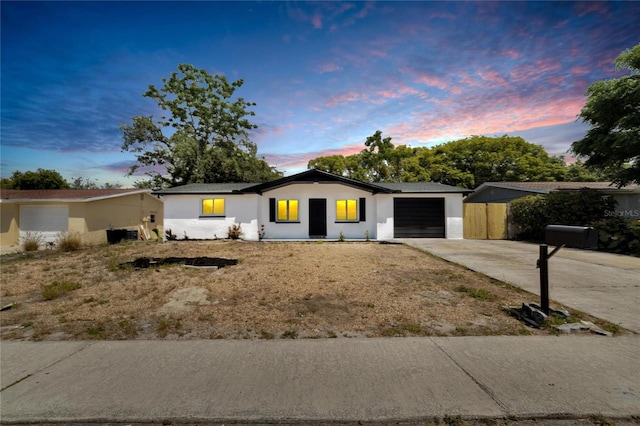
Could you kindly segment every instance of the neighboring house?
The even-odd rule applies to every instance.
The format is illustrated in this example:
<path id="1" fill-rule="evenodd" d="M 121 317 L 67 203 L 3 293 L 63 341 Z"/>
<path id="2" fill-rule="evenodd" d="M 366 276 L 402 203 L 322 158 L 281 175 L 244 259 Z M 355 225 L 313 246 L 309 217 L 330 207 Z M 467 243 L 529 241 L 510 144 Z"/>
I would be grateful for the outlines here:
<path id="1" fill-rule="evenodd" d="M 8 190 L 2 189 L 0 193 L 0 204 L 1 228 L 0 241 L 2 246 L 18 246 L 27 233 L 41 236 L 44 242 L 55 241 L 59 234 L 66 233 L 79 236 L 83 244 L 99 244 L 107 241 L 106 229 L 126 229 L 142 231 L 141 226 L 152 236 L 152 228 L 161 228 L 163 217 L 163 202 L 146 189 L 107 189 L 85 190 Z"/>
<path id="2" fill-rule="evenodd" d="M 481 185 L 470 195 L 465 199 L 464 203 L 507 203 L 515 199 L 530 195 L 547 194 L 553 191 L 570 190 L 578 190 L 584 188 L 594 189 L 612 197 L 618 204 L 615 212 L 610 212 L 611 215 L 618 215 L 623 217 L 640 219 L 640 185 L 629 185 L 619 189 L 610 183 L 606 182 L 486 182 Z"/>
<path id="3" fill-rule="evenodd" d="M 372 184 L 346 178 L 318 170 L 309 170 L 304 172 L 266 183 L 256 184 L 247 183 L 193 184 L 156 191 L 163 198 L 165 210 L 164 229 L 169 230 L 178 238 L 203 239 L 226 238 L 230 226 L 240 225 L 243 239 L 249 240 L 268 239 L 294 239 L 337 238 L 390 240 L 394 238 L 411 237 L 462 239 L 463 235 L 462 197 L 470 191 L 450 186 L 429 182 L 407 183 Z"/>

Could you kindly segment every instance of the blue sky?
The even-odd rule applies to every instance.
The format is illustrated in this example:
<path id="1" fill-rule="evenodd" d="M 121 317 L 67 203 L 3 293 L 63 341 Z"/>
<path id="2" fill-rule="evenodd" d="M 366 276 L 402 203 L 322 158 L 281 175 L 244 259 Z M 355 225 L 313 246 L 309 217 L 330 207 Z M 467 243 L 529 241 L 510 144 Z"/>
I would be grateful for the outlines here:
<path id="1" fill-rule="evenodd" d="M 518 135 L 556 155 L 564 154 L 574 140 L 580 139 L 588 128 L 576 118 L 585 101 L 584 92 L 593 81 L 618 77 L 612 62 L 622 51 L 640 43 L 640 2 L 279 2 L 1 2 L 1 175 L 8 178 L 14 170 L 56 169 L 66 178 L 78 177 L 128 186 L 141 177 L 125 178 L 127 168 L 135 161 L 133 154 L 121 152 L 122 136 L 118 128 L 136 115 L 160 115 L 155 102 L 142 96 L 150 83 L 159 86 L 183 62 L 245 83 L 236 94 L 255 103 L 253 122 L 260 127 L 251 135 L 262 156 L 287 175 L 304 170 L 309 159 L 325 155 L 354 153 L 362 149 L 365 139 L 379 129 L 397 145 L 429 146 L 473 135 Z"/>

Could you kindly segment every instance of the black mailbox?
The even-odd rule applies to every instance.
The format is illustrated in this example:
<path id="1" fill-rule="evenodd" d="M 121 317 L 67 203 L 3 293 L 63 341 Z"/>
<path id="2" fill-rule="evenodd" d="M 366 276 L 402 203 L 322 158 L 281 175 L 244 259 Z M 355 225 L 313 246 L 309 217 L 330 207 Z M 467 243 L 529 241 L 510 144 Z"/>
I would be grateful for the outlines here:
<path id="1" fill-rule="evenodd" d="M 582 226 L 548 225 L 545 229 L 545 242 L 550 245 L 557 246 L 563 245 L 567 247 L 586 249 L 598 249 L 598 232 L 592 227 Z"/>

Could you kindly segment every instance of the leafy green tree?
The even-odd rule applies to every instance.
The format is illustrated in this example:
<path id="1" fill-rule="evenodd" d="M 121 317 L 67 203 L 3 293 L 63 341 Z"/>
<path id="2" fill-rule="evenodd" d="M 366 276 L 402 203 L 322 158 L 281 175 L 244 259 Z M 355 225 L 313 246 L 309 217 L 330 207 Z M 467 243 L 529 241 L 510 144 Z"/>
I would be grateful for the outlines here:
<path id="1" fill-rule="evenodd" d="M 433 148 L 435 155 L 434 164 L 443 168 L 434 178 L 443 183 L 462 186 L 469 188 L 474 188 L 487 181 L 555 181 L 562 180 L 566 172 L 566 168 L 563 162 L 557 158 L 551 157 L 541 146 L 529 143 L 522 138 L 504 135 L 500 137 L 474 136 L 460 140 L 446 143 Z"/>
<path id="2" fill-rule="evenodd" d="M 600 169 L 614 171 L 613 181 L 622 187 L 630 183 L 640 183 L 640 44 L 620 54 L 615 63 L 617 69 L 628 69 L 631 74 L 619 78 L 593 83 L 586 92 L 588 98 L 578 117 L 591 126 L 584 138 L 572 144 L 571 151 L 577 155 L 586 158 L 585 165 Z"/>
<path id="3" fill-rule="evenodd" d="M 136 153 L 137 163 L 130 168 L 130 176 L 142 167 L 151 178 L 153 186 L 171 186 L 202 182 L 261 182 L 271 180 L 282 175 L 257 156 L 257 146 L 249 138 L 249 131 L 258 127 L 247 119 L 256 114 L 248 109 L 256 104 L 234 96 L 235 91 L 243 85 L 243 79 L 231 83 L 223 76 L 209 74 L 205 69 L 198 69 L 188 64 L 180 64 L 177 72 L 173 72 L 169 78 L 162 79 L 164 86 L 158 89 L 151 84 L 143 96 L 155 100 L 164 113 L 157 121 L 153 116 L 134 116 L 132 124 L 121 124 L 124 142 L 121 149 Z"/>
<path id="4" fill-rule="evenodd" d="M 587 167 L 582 161 L 579 160 L 567 166 L 566 175 L 565 173 L 564 181 L 575 182 L 611 182 L 612 178 L 611 174 L 606 171 L 599 170 Z"/>
<path id="5" fill-rule="evenodd" d="M 367 180 L 371 182 L 381 182 L 394 181 L 393 177 L 394 173 L 392 161 L 395 148 L 391 141 L 391 137 L 382 138 L 382 132 L 378 130 L 371 136 L 367 137 L 365 144 L 365 149 L 361 151 L 360 155 L 362 160 L 362 165 L 367 171 L 369 176 Z"/>
<path id="6" fill-rule="evenodd" d="M 0 189 L 13 189 L 13 182 L 11 178 L 4 178 L 0 179 Z"/>
<path id="7" fill-rule="evenodd" d="M 118 189 L 122 187 L 122 185 L 118 183 L 113 184 L 108 182 L 101 185 L 99 185 L 95 182 L 88 178 L 78 177 L 72 179 L 70 186 L 71 189 L 84 189 L 82 190 L 91 189 Z"/>
<path id="8" fill-rule="evenodd" d="M 69 189 L 70 187 L 68 183 L 57 171 L 38 168 L 37 171 L 25 171 L 27 172 L 14 171 L 9 179 L 3 179 L 3 188 L 6 189 L 29 190 L 40 189 Z"/>
<path id="9" fill-rule="evenodd" d="M 358 153 L 349 156 L 335 155 L 315 158 L 309 161 L 308 168 L 314 168 L 354 179 L 371 182 L 399 182 L 405 176 L 410 179 L 403 171 L 405 161 L 415 155 L 415 150 L 404 145 L 396 147 L 391 143 L 391 137 L 382 138 L 382 131 L 376 131 L 372 136 L 366 137 L 365 148 Z"/>
<path id="10" fill-rule="evenodd" d="M 346 159 L 343 155 L 332 155 L 328 156 L 320 157 L 310 160 L 308 163 L 308 169 L 316 169 L 328 172 L 333 174 L 342 176 L 346 177 L 347 168 L 347 164 Z"/>
<path id="11" fill-rule="evenodd" d="M 318 168 L 352 178 L 372 182 L 398 182 L 431 181 L 468 188 L 474 188 L 487 181 L 550 181 L 563 180 L 567 170 L 562 158 L 549 156 L 541 146 L 529 143 L 519 137 L 511 137 L 506 135 L 499 137 L 473 136 L 465 139 L 450 142 L 430 148 L 412 148 L 402 145 L 394 148 L 390 137 L 382 138 L 382 133 L 378 131 L 372 136 L 367 138 L 364 149 L 358 153 L 348 157 L 338 156 L 322 157 L 311 160 L 307 167 Z"/>

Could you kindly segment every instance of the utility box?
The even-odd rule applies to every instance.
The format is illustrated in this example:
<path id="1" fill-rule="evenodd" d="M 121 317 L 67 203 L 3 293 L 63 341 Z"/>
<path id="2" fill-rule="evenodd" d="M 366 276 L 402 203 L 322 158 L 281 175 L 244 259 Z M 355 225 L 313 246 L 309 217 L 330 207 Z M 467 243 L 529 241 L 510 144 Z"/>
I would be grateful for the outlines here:
<path id="1" fill-rule="evenodd" d="M 545 229 L 545 242 L 550 245 L 557 246 L 564 245 L 567 247 L 585 249 L 591 249 L 596 250 L 598 247 L 598 234 L 594 227 L 580 226 L 554 225 L 548 225 Z"/>

